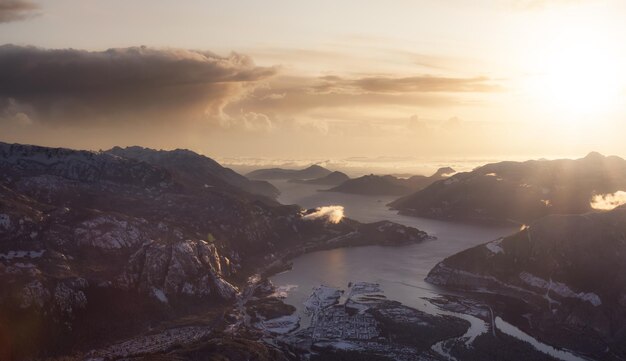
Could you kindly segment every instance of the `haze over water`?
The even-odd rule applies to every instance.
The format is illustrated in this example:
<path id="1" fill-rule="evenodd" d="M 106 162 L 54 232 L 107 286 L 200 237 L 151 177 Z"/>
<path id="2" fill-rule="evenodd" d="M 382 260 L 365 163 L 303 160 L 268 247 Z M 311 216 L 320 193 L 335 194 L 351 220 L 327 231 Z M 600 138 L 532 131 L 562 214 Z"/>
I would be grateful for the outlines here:
<path id="1" fill-rule="evenodd" d="M 272 277 L 272 281 L 277 285 L 298 285 L 297 289 L 290 293 L 286 301 L 299 308 L 309 295 L 312 288 L 321 284 L 342 288 L 346 287 L 349 282 L 363 281 L 380 283 L 387 297 L 411 306 L 425 303 L 420 297 L 431 297 L 435 295 L 433 286 L 423 282 L 429 271 L 440 261 L 449 256 L 468 248 L 516 232 L 516 227 L 491 227 L 445 222 L 434 220 L 400 215 L 385 206 L 395 198 L 391 196 L 368 196 L 329 192 L 317 192 L 322 186 L 317 186 L 289 183 L 285 181 L 273 182 L 282 192 L 278 200 L 285 204 L 298 204 L 306 209 L 327 205 L 342 205 L 345 210 L 345 216 L 362 222 L 374 222 L 382 220 L 388 220 L 423 230 L 438 239 L 416 244 L 394 247 L 370 246 L 366 247 L 346 248 L 311 253 L 298 258 L 292 270 Z"/>
<path id="2" fill-rule="evenodd" d="M 292 269 L 269 278 L 280 289 L 286 291 L 285 302 L 294 306 L 301 318 L 300 327 L 307 327 L 311 319 L 304 313 L 303 305 L 315 286 L 324 285 L 346 290 L 350 282 L 371 282 L 379 284 L 387 298 L 430 314 L 445 314 L 462 318 L 470 323 L 470 327 L 458 342 L 470 343 L 474 338 L 487 331 L 489 326 L 483 321 L 471 315 L 442 310 L 425 299 L 453 293 L 424 282 L 430 270 L 439 262 L 447 257 L 474 246 L 514 233 L 519 228 L 510 226 L 481 226 L 400 215 L 385 206 L 395 198 L 391 196 L 370 196 L 318 191 L 322 186 L 291 183 L 284 181 L 272 181 L 281 191 L 279 201 L 285 204 L 298 204 L 305 208 L 311 208 L 330 205 L 344 206 L 345 216 L 365 223 L 387 220 L 418 228 L 438 239 L 402 246 L 371 246 L 344 248 L 309 253 L 294 259 Z M 568 361 L 584 361 L 585 359 L 567 350 L 557 349 L 541 342 L 497 316 L 495 324 L 499 331 L 531 344 L 537 349 L 558 359 Z"/>

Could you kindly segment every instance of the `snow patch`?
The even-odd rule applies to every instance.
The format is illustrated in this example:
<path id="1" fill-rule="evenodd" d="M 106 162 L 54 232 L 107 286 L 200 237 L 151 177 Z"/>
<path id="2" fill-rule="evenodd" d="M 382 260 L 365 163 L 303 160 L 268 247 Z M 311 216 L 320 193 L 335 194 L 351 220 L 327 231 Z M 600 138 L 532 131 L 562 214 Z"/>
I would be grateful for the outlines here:
<path id="1" fill-rule="evenodd" d="M 560 282 L 556 282 L 551 280 L 547 281 L 541 278 L 526 272 L 521 272 L 519 277 L 522 281 L 531 286 L 539 289 L 546 290 L 546 296 L 551 291 L 564 298 L 576 298 L 589 303 L 596 307 L 600 306 L 602 303 L 601 299 L 596 293 L 575 292 L 565 284 Z"/>
<path id="2" fill-rule="evenodd" d="M 164 303 L 168 303 L 168 300 L 163 290 L 153 287 L 152 290 L 153 294 L 160 302 Z"/>
<path id="3" fill-rule="evenodd" d="M 289 315 L 267 320 L 262 322 L 262 327 L 266 330 L 272 333 L 279 334 L 285 334 L 295 330 L 300 327 L 299 326 L 300 317 L 296 315 Z"/>
<path id="4" fill-rule="evenodd" d="M 0 253 L 0 259 L 10 260 L 16 258 L 29 258 L 33 259 L 35 258 L 39 258 L 44 254 L 45 250 L 41 250 L 39 251 L 10 251 L 6 253 Z"/>
<path id="5" fill-rule="evenodd" d="M 290 284 L 288 285 L 280 286 L 276 287 L 275 291 L 272 293 L 271 297 L 274 297 L 283 299 L 287 297 L 290 291 L 295 289 L 299 286 Z"/>
<path id="6" fill-rule="evenodd" d="M 305 307 L 305 312 L 310 314 L 318 312 L 323 309 L 338 303 L 340 296 L 341 298 L 342 291 L 336 288 L 331 287 L 323 285 L 314 288 L 312 293 L 309 297 L 304 303 Z"/>
<path id="7" fill-rule="evenodd" d="M 495 240 L 486 244 L 485 245 L 486 248 L 493 253 L 496 254 L 504 253 L 504 251 L 501 245 L 502 239 L 502 238 Z"/>

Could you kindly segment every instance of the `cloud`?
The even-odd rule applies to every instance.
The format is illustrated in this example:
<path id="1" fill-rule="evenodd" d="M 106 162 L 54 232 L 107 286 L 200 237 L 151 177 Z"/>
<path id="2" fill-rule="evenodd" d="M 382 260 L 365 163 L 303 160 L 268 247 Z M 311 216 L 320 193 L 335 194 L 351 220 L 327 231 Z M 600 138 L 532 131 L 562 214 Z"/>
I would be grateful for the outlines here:
<path id="1" fill-rule="evenodd" d="M 324 219 L 329 222 L 334 224 L 338 223 L 343 219 L 344 215 L 344 206 L 332 205 L 330 206 L 325 206 L 316 208 L 314 212 L 305 215 L 301 219 L 308 220 L 313 220 Z"/>
<path id="2" fill-rule="evenodd" d="M 250 112 L 245 112 L 242 110 L 238 116 L 231 116 L 224 113 L 220 119 L 220 123 L 223 128 L 249 131 L 256 132 L 260 131 L 269 132 L 273 130 L 274 124 L 268 115 L 262 113 Z"/>
<path id="3" fill-rule="evenodd" d="M 511 4 L 516 9 L 531 10 L 536 10 L 545 8 L 549 6 L 555 6 L 572 5 L 579 4 L 587 2 L 591 2 L 593 0 L 513 0 Z"/>
<path id="4" fill-rule="evenodd" d="M 335 75 L 316 77 L 279 75 L 271 79 L 270 87 L 259 87 L 248 97 L 229 111 L 237 111 L 239 107 L 266 114 L 277 113 L 293 118 L 300 116 L 304 113 L 318 109 L 360 109 L 377 106 L 396 106 L 412 108 L 419 107 L 440 107 L 464 104 L 465 96 L 470 96 L 476 93 L 499 91 L 499 86 L 489 79 L 484 77 L 470 78 L 458 78 L 429 76 L 411 77 L 373 77 L 347 78 Z"/>
<path id="5" fill-rule="evenodd" d="M 30 1 L 26 0 L 0 0 L 0 23 L 4 23 L 22 20 L 32 17 L 37 15 L 38 5 Z"/>
<path id="6" fill-rule="evenodd" d="M 361 93 L 361 92 L 382 93 L 420 93 L 443 92 L 457 93 L 460 92 L 491 92 L 499 90 L 498 86 L 492 83 L 490 79 L 486 77 L 460 78 L 434 76 L 428 75 L 405 77 L 377 76 L 369 76 L 357 78 L 345 78 L 334 75 L 329 75 L 318 78 L 318 84 L 311 87 L 316 91 L 322 92 Z"/>
<path id="7" fill-rule="evenodd" d="M 387 93 L 388 92 L 490 92 L 498 90 L 498 87 L 490 83 L 490 79 L 485 77 L 463 78 L 440 77 L 436 76 L 424 75 L 426 76 L 400 77 L 396 78 L 392 77 L 368 77 L 352 80 L 344 81 L 347 85 L 366 91 Z"/>
<path id="8" fill-rule="evenodd" d="M 31 111 L 25 114 L 35 122 L 62 124 L 158 124 L 164 122 L 180 122 L 212 119 L 219 123 L 226 105 L 245 96 L 255 85 L 275 74 L 276 69 L 256 66 L 248 56 L 234 53 L 224 57 L 210 52 L 178 49 L 158 49 L 146 47 L 117 48 L 104 51 L 90 51 L 70 49 L 46 49 L 9 45 L 0 47 L 0 105 L 12 102 L 22 104 Z M 8 110 L 6 106 L 0 112 Z"/>
<path id="9" fill-rule="evenodd" d="M 626 204 L 626 192 L 622 191 L 616 191 L 618 192 L 608 194 L 598 195 L 593 196 L 590 205 L 593 209 L 600 210 L 611 210 L 616 208 L 622 205 Z"/>

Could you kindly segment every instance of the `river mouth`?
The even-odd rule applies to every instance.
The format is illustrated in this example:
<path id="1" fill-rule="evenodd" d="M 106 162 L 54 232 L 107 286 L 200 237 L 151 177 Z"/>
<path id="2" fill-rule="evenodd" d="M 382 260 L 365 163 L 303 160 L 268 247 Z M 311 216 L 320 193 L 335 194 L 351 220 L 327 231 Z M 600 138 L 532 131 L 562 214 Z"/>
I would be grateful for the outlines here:
<path id="1" fill-rule="evenodd" d="M 303 207 L 310 208 L 334 204 L 343 206 L 347 217 L 363 222 L 388 220 L 423 230 L 438 238 L 415 244 L 389 247 L 383 246 L 371 246 L 335 249 L 310 253 L 294 258 L 292 269 L 275 275 L 270 278 L 273 284 L 284 291 L 284 302 L 294 306 L 301 319 L 300 328 L 307 328 L 311 319 L 304 311 L 304 304 L 314 288 L 321 285 L 344 289 L 352 282 L 370 282 L 379 284 L 387 298 L 432 315 L 447 315 L 465 319 L 471 325 L 463 336 L 452 341 L 470 345 L 476 337 L 492 330 L 492 324 L 500 331 L 533 345 L 535 349 L 561 360 L 583 360 L 575 354 L 553 348 L 534 339 L 498 317 L 498 322 L 486 322 L 470 314 L 446 311 L 427 300 L 455 293 L 434 286 L 424 281 L 429 271 L 441 260 L 465 249 L 514 233 L 519 228 L 510 226 L 491 226 L 457 223 L 400 215 L 386 207 L 393 197 L 366 196 L 316 191 L 321 187 L 277 181 L 273 183 L 283 192 L 279 200 L 285 204 L 298 204 Z M 433 346 L 436 351 L 446 357 L 446 345 L 450 340 Z"/>

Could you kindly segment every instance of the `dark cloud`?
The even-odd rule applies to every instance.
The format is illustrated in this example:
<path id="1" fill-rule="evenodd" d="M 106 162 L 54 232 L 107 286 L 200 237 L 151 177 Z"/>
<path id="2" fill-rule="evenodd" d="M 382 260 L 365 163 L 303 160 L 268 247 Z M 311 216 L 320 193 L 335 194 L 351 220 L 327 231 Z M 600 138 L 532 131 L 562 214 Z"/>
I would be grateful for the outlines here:
<path id="1" fill-rule="evenodd" d="M 30 1 L 26 0 L 0 0 L 0 23 L 12 22 L 13 21 L 23 20 L 31 17 L 37 15 L 38 5 Z"/>
<path id="2" fill-rule="evenodd" d="M 457 105 L 464 103 L 464 94 L 499 91 L 501 87 L 485 77 L 461 78 L 426 76 L 410 77 L 388 77 L 372 76 L 357 78 L 349 78 L 333 75 L 320 77 L 279 76 L 273 79 L 270 87 L 258 87 L 253 95 L 240 102 L 232 104 L 230 111 L 242 108 L 267 114 L 281 113 L 292 117 L 314 109 L 325 108 L 359 108 L 375 106 L 437 107 Z"/>
<path id="3" fill-rule="evenodd" d="M 143 47 L 120 48 L 94 52 L 71 49 L 54 50 L 10 45 L 0 46 L 0 105 L 0 115 L 7 112 L 8 108 L 18 109 L 35 122 L 62 123 L 118 123 L 122 122 L 145 123 L 155 123 L 171 120 L 182 121 L 186 119 L 219 118 L 225 105 L 241 97 L 258 82 L 275 74 L 275 68 L 256 67 L 249 57 L 234 53 L 225 58 L 209 52 L 174 49 L 158 49 Z"/>
<path id="4" fill-rule="evenodd" d="M 321 91 L 361 91 L 379 93 L 408 93 L 449 92 L 453 93 L 458 92 L 489 92 L 499 90 L 498 86 L 494 85 L 489 78 L 484 77 L 462 78 L 443 77 L 424 75 L 425 76 L 401 77 L 389 77 L 377 76 L 365 77 L 354 79 L 347 79 L 335 76 L 327 76 L 320 78 L 321 82 L 316 88 Z"/>

